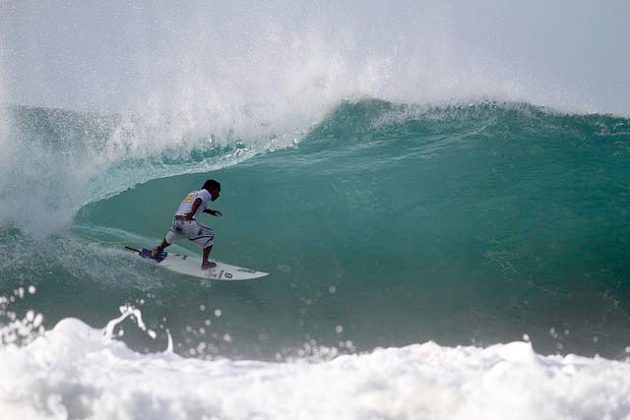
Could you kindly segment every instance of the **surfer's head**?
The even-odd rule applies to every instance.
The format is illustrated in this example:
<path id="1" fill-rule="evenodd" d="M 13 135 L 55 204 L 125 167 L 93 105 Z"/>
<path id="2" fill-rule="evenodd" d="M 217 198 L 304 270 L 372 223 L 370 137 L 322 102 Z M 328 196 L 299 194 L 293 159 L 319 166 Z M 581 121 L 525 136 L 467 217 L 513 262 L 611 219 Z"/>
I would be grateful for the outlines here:
<path id="1" fill-rule="evenodd" d="M 220 183 L 215 180 L 212 179 L 208 179 L 204 184 L 202 188 L 206 190 L 211 193 L 212 199 L 212 200 L 216 200 L 219 196 L 220 195 L 221 187 Z"/>

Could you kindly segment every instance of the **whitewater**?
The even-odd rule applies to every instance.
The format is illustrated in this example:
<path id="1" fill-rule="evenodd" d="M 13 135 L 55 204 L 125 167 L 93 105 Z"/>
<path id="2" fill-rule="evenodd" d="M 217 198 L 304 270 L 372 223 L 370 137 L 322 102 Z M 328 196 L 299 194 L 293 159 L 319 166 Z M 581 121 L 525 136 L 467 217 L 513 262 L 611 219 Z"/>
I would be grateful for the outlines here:
<path id="1" fill-rule="evenodd" d="M 473 6 L 443 2 L 344 2 L 336 6 L 285 1 L 175 4 L 165 2 L 21 3 L 0 3 L 0 419 L 630 419 L 630 223 L 630 80 L 630 63 L 623 53 L 628 5 L 615 1 L 605 8 L 585 2 L 496 4 L 489 0 Z M 150 247 L 160 242 L 181 199 L 211 177 L 223 183 L 221 197 L 214 205 L 225 217 L 203 219 L 217 234 L 213 258 L 270 273 L 266 279 L 234 283 L 194 279 L 164 270 L 125 251 L 123 246 Z M 194 244 L 178 243 L 168 250 L 201 258 Z"/>
<path id="2" fill-rule="evenodd" d="M 79 320 L 68 318 L 23 349 L 11 347 L 1 349 L 3 418 L 90 418 L 99 419 L 122 418 L 240 418 L 296 418 L 305 419 L 338 418 L 358 419 L 373 418 L 525 419 L 626 418 L 630 409 L 628 375 L 630 371 L 626 363 L 572 356 L 541 356 L 534 353 L 529 343 L 517 342 L 485 348 L 467 347 L 446 348 L 430 342 L 398 348 L 377 349 L 367 354 L 343 355 L 328 361 L 280 363 L 249 361 L 216 360 L 211 362 L 177 356 L 171 352 L 141 355 L 104 336 L 104 331 L 90 328 Z"/>

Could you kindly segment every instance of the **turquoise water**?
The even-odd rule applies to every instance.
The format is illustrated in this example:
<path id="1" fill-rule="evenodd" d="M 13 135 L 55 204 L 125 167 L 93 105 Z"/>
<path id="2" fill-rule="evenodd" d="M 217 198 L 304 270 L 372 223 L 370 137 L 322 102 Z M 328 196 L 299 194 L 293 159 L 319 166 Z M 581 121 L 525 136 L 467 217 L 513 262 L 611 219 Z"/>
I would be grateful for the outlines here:
<path id="1" fill-rule="evenodd" d="M 563 114 L 526 104 L 485 102 L 437 107 L 406 105 L 368 99 L 343 103 L 291 142 L 273 135 L 252 139 L 217 137 L 212 132 L 195 132 L 165 147 L 156 140 L 161 125 L 140 132 L 133 118 L 20 107 L 11 108 L 13 139 L 3 168 L 0 296 L 33 284 L 38 292 L 11 305 L 19 317 L 31 308 L 42 314 L 47 329 L 63 318 L 74 317 L 99 327 L 117 315 L 119 305 L 131 304 L 141 308 L 146 325 L 158 333 L 154 340 L 136 328 L 128 328 L 120 339 L 139 352 L 163 350 L 171 334 L 175 351 L 183 356 L 270 360 L 304 354 L 316 345 L 334 347 L 343 353 L 432 341 L 444 346 L 493 344 L 528 338 L 537 352 L 625 357 L 630 335 L 630 242 L 630 120 L 615 116 Z M 214 206 L 226 216 L 203 220 L 216 230 L 215 259 L 272 273 L 264 280 L 236 283 L 200 281 L 154 267 L 121 250 L 124 245 L 151 247 L 160 241 L 181 198 L 209 178 L 220 180 L 224 190 Z M 170 249 L 199 255 L 195 247 L 184 243 Z"/>

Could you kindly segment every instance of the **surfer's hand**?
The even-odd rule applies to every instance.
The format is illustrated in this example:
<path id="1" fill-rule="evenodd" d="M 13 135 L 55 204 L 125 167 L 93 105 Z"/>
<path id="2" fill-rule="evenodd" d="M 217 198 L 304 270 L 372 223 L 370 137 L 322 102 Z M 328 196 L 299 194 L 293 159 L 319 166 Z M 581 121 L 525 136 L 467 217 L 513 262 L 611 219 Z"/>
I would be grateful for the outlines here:
<path id="1" fill-rule="evenodd" d="M 220 211 L 216 210 L 210 210 L 210 214 L 216 217 L 221 216 L 222 216 L 222 213 Z"/>
<path id="2" fill-rule="evenodd" d="M 188 221 L 192 221 L 193 219 L 193 217 L 191 213 L 189 213 L 185 215 L 184 220 Z"/>

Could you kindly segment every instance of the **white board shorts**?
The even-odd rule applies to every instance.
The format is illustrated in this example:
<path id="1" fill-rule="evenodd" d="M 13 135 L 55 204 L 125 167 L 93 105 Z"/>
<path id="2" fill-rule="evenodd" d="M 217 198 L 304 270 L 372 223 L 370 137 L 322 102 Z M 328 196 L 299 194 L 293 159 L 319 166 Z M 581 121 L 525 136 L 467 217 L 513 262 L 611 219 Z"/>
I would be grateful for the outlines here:
<path id="1" fill-rule="evenodd" d="M 165 238 L 170 245 L 174 240 L 184 239 L 188 239 L 198 244 L 203 249 L 213 246 L 214 234 L 213 230 L 211 228 L 201 225 L 196 220 L 188 221 L 184 221 L 175 219 Z"/>

